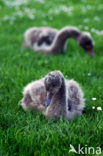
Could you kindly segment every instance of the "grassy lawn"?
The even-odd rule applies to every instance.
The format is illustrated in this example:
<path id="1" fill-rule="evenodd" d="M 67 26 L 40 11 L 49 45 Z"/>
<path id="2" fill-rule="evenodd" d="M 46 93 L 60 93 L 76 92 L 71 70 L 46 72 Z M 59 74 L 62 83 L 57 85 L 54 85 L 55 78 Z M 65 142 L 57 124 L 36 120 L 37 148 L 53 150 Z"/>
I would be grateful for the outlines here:
<path id="1" fill-rule="evenodd" d="M 53 156 L 55 155 L 59 156 L 76 155 L 72 153 L 69 153 L 70 145 L 71 144 L 77 149 L 79 144 L 83 147 L 87 146 L 88 147 L 101 147 L 102 151 L 101 155 L 103 156 L 103 0 L 54 0 L 16 0 L 0 0 L 0 156 L 28 156 L 35 155 L 45 156 L 49 155 Z M 22 91 L 24 86 L 31 81 L 39 79 L 46 75 L 49 72 L 55 70 L 55 69 L 60 70 L 67 79 L 73 79 L 80 83 L 85 94 L 86 104 L 85 114 L 73 121 L 64 120 L 60 119 L 58 122 L 52 121 L 48 121 L 41 113 L 31 112 L 24 112 L 22 108 L 19 105 L 22 95 Z M 55 56 L 45 56 L 39 53 L 35 53 L 31 50 L 26 49 L 22 49 L 23 34 L 26 29 L 33 26 L 51 26 L 59 29 L 67 25 L 76 26 L 81 30 L 90 32 L 95 42 L 95 58 L 91 59 L 89 55 L 84 50 L 78 46 L 74 40 L 70 39 L 68 44 L 66 53 Z M 91 106 L 102 107 L 102 111 L 93 110 Z M 95 102 L 91 99 L 95 97 Z"/>

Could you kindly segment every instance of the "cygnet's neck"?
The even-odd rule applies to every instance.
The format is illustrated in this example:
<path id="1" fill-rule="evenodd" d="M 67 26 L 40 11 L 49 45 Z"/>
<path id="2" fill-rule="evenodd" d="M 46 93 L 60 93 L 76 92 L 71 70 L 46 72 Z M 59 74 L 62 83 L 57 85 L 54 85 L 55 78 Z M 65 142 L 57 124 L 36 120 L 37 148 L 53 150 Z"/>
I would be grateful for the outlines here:
<path id="1" fill-rule="evenodd" d="M 58 52 L 59 50 L 59 52 L 63 50 L 65 44 L 68 38 L 72 38 L 76 40 L 77 41 L 81 34 L 81 33 L 77 28 L 73 27 L 65 27 L 59 31 L 53 42 L 51 46 L 47 49 L 48 53 L 54 53 L 54 54 Z"/>
<path id="2" fill-rule="evenodd" d="M 62 83 L 62 84 L 60 88 L 57 92 L 57 93 L 54 94 L 51 100 L 51 104 L 50 102 L 51 107 L 57 107 L 57 111 L 58 109 L 60 113 L 64 118 L 66 114 L 66 101 L 67 103 L 66 96 L 66 87 L 64 77 Z"/>

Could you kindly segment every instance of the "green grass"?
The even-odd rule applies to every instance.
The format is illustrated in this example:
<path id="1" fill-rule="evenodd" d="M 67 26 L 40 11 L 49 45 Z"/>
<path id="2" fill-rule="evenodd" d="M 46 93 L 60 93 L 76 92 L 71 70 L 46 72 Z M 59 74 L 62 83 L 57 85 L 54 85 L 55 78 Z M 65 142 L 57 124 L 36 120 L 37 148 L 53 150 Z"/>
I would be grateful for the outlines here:
<path id="1" fill-rule="evenodd" d="M 50 0 L 52 1 L 44 0 L 44 4 L 36 0 L 34 1 L 31 0 L 20 5 L 14 4 L 15 1 L 10 0 L 6 1 L 2 0 L 0 2 L 0 73 L 0 156 L 28 156 L 35 155 L 45 156 L 49 155 L 53 156 L 55 155 L 59 156 L 74 155 L 69 153 L 70 145 L 71 144 L 77 149 L 79 143 L 84 148 L 86 144 L 89 147 L 101 147 L 103 156 L 103 111 L 92 110 L 92 106 L 98 107 L 99 106 L 103 107 L 103 35 L 99 35 L 94 32 L 91 32 L 92 28 L 99 30 L 103 30 L 103 0 L 70 0 L 72 1 L 64 0 Z M 69 120 L 62 121 L 62 119 L 56 122 L 54 121 L 48 121 L 42 114 L 33 112 L 24 112 L 19 105 L 19 101 L 21 100 L 23 87 L 31 81 L 39 79 L 44 76 L 49 72 L 56 69 L 61 70 L 66 78 L 75 80 L 80 83 L 85 94 L 86 104 L 85 114 L 73 121 L 67 121 Z M 72 25 L 76 26 L 85 32 L 85 26 L 88 26 L 89 33 L 90 31 L 95 42 L 95 58 L 91 59 L 87 53 L 83 49 L 78 46 L 74 40 L 70 40 L 67 47 L 66 53 L 55 56 L 45 56 L 39 53 L 35 53 L 31 50 L 25 49 L 25 50 L 21 47 L 23 40 L 23 34 L 26 29 L 33 26 L 49 26 L 57 28 L 61 28 L 67 25 Z M 68 7 L 73 7 L 71 12 L 61 10 L 62 6 Z M 28 18 L 32 14 L 36 17 L 33 19 Z M 95 22 L 94 18 L 96 16 L 100 19 Z M 92 101 L 92 97 L 96 97 L 97 101 Z M 90 19 L 86 24 L 85 19 Z M 91 75 L 87 76 L 89 72 Z"/>

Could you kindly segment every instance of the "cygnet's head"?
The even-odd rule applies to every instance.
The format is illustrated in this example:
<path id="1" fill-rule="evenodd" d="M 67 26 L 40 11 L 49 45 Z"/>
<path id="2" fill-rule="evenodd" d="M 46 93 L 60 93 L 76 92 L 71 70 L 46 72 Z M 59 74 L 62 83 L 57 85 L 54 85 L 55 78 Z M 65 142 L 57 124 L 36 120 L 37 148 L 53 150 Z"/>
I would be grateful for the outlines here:
<path id="1" fill-rule="evenodd" d="M 89 33 L 85 32 L 82 32 L 78 41 L 78 43 L 83 49 L 89 53 L 91 57 L 94 57 L 95 53 L 94 55 L 94 46 L 93 41 Z"/>
<path id="2" fill-rule="evenodd" d="M 47 91 L 48 92 L 53 95 L 54 94 L 58 92 L 58 91 L 61 87 L 63 79 L 63 76 L 61 72 L 59 71 L 52 71 L 54 72 L 50 72 L 45 78 L 45 87 Z"/>

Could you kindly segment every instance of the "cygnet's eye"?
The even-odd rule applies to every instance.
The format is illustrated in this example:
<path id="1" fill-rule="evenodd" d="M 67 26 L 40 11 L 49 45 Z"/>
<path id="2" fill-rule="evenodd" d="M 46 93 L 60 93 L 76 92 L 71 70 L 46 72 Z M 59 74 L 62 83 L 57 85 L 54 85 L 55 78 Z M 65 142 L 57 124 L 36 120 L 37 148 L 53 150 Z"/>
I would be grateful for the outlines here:
<path id="1" fill-rule="evenodd" d="M 53 87 L 57 86 L 55 85 L 57 84 L 52 84 Z"/>
<path id="2" fill-rule="evenodd" d="M 91 43 L 91 41 L 86 41 L 86 44 L 90 45 Z"/>
<path id="3" fill-rule="evenodd" d="M 90 38 L 84 38 L 84 43 L 90 45 L 92 41 L 91 40 Z"/>

